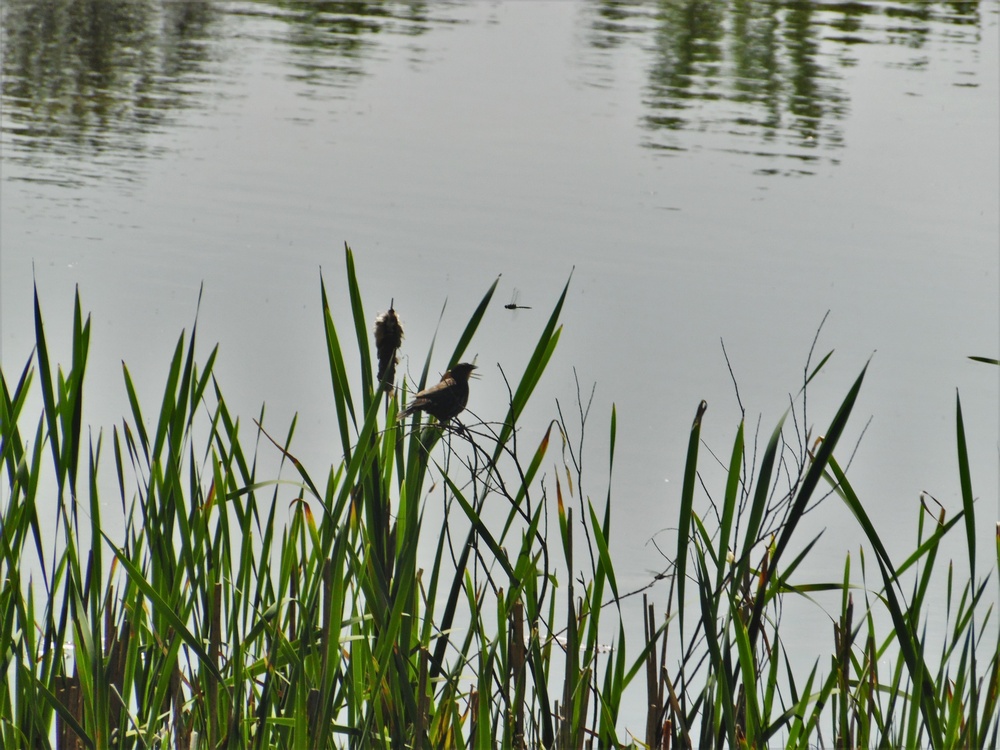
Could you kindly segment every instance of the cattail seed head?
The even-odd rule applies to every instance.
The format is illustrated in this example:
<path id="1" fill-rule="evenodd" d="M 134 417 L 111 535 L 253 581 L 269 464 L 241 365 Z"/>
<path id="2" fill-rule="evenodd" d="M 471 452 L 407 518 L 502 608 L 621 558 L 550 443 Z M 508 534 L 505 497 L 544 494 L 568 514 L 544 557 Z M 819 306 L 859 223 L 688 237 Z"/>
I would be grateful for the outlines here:
<path id="1" fill-rule="evenodd" d="M 378 381 L 388 389 L 392 387 L 395 379 L 395 369 L 398 359 L 395 352 L 400 348 L 403 335 L 403 329 L 401 323 L 392 306 L 393 300 L 388 311 L 377 316 L 375 323 L 374 334 L 378 360 Z"/>

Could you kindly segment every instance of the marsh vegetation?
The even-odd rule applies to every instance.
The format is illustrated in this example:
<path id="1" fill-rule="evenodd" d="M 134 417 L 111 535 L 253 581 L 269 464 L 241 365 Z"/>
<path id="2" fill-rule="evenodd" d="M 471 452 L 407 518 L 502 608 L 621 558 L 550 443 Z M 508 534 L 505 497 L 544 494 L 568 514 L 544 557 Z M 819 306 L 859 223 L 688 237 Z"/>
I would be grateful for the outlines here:
<path id="1" fill-rule="evenodd" d="M 701 472 L 703 406 L 695 403 L 671 566 L 656 586 L 640 592 L 620 590 L 608 542 L 614 533 L 612 484 L 598 498 L 583 494 L 579 455 L 589 412 L 584 398 L 575 415 L 558 408 L 540 439 L 529 443 L 519 421 L 557 346 L 566 285 L 541 329 L 524 372 L 510 379 L 508 413 L 492 423 L 467 414 L 443 426 L 418 412 L 399 422 L 395 416 L 432 375 L 428 351 L 418 383 L 393 384 L 386 367 L 374 368 L 369 317 L 348 247 L 344 291 L 350 297 L 351 320 L 335 321 L 322 283 L 325 339 L 341 454 L 332 466 L 305 467 L 295 456 L 295 421 L 281 429 L 230 412 L 213 372 L 217 349 L 200 358 L 195 328 L 178 338 L 157 408 L 141 405 L 127 365 L 121 370 L 131 412 L 111 432 L 94 434 L 81 421 L 91 324 L 76 299 L 72 351 L 62 367 L 48 349 L 36 292 L 36 350 L 20 372 L 3 372 L 0 406 L 0 457 L 5 479 L 0 540 L 0 745 L 6 748 L 649 747 L 997 747 L 1000 653 L 995 612 L 996 571 L 976 568 L 976 506 L 959 399 L 955 402 L 961 512 L 949 517 L 928 501 L 910 556 L 892 560 L 845 473 L 840 442 L 866 374 L 862 368 L 830 424 L 815 428 L 806 422 L 805 392 L 830 355 L 809 366 L 785 418 L 758 442 L 741 422 L 728 451 L 724 483 L 713 487 Z M 864 530 L 866 555 L 845 561 L 834 583 L 809 582 L 799 573 L 816 539 L 801 537 L 800 519 L 818 502 L 840 502 Z M 820 657 L 811 663 L 790 663 L 783 636 L 797 624 L 783 615 L 784 601 L 833 591 L 840 603 L 830 632 L 816 636 Z M 494 295 L 491 285 L 448 356 L 449 364 L 461 362 Z M 930 609 L 945 610 L 948 628 L 944 643 L 928 642 L 924 625 Z M 646 704 L 645 726 L 622 726 L 622 708 L 636 699 Z M 630 629 L 621 604 L 643 597 L 642 632 Z M 945 541 L 968 555 L 956 569 L 942 551 Z M 928 600 L 932 580 L 944 577 L 947 601 Z M 617 424 L 614 410 L 607 416 L 612 476 Z M 440 525 L 424 512 L 430 502 L 443 506 Z M 41 414 L 26 411 L 40 393 Z"/>

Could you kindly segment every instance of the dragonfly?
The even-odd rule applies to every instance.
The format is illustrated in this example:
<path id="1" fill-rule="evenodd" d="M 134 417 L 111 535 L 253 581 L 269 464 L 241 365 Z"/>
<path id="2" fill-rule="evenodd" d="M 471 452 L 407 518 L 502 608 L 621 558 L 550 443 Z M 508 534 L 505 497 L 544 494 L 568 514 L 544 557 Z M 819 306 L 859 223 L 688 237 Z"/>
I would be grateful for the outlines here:
<path id="1" fill-rule="evenodd" d="M 531 307 L 518 304 L 520 296 L 519 290 L 515 288 L 510 302 L 504 305 L 505 309 L 514 311 L 524 309 L 531 309 Z"/>

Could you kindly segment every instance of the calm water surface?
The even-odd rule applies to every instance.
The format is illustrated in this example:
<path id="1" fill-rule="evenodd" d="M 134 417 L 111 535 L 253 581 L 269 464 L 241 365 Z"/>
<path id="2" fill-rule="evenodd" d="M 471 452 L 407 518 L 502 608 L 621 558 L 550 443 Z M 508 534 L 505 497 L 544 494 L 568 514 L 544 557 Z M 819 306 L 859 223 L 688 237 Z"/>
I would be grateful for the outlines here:
<path id="1" fill-rule="evenodd" d="M 597 383 L 586 434 L 584 490 L 600 499 L 607 483 L 607 427 L 613 402 L 618 413 L 614 547 L 623 588 L 640 587 L 667 564 L 648 540 L 670 548 L 690 422 L 701 398 L 710 404 L 703 429 L 707 447 L 727 457 L 741 412 L 767 436 L 799 385 L 812 338 L 828 310 L 816 353 L 836 352 L 810 396 L 809 422 L 820 435 L 861 368 L 871 363 L 846 446 L 860 441 L 851 469 L 856 487 L 896 555 L 912 550 L 921 491 L 931 492 L 953 514 L 960 504 L 954 437 L 955 392 L 961 392 L 982 526 L 981 551 L 992 549 L 998 492 L 998 371 L 966 358 L 1000 351 L 998 3 L 518 2 L 475 3 L 57 2 L 6 0 L 3 5 L 0 339 L 5 373 L 20 371 L 33 343 L 31 293 L 36 281 L 55 355 L 66 362 L 73 288 L 94 318 L 87 420 L 105 431 L 127 411 L 119 361 L 127 361 L 144 401 L 155 404 L 176 335 L 193 321 L 201 283 L 200 338 L 222 344 L 217 371 L 231 407 L 248 421 L 266 401 L 270 425 L 283 426 L 299 411 L 298 454 L 309 466 L 332 461 L 336 444 L 319 309 L 319 268 L 333 289 L 343 289 L 343 242 L 354 248 L 371 317 L 393 299 L 406 327 L 406 350 L 418 372 L 446 299 L 438 350 L 443 358 L 489 284 L 502 273 L 498 298 L 473 347 L 484 373 L 469 404 L 483 420 L 501 416 L 506 396 L 496 365 L 517 374 L 562 286 L 573 273 L 560 346 L 540 389 L 525 439 L 538 439 L 557 399 L 568 408 L 575 399 L 574 369 L 586 394 Z M 833 499 L 812 514 L 814 529 L 829 528 L 805 576 L 839 579 L 844 554 L 858 548 L 858 529 Z M 516 288 L 528 312 L 502 309 Z M 705 485 L 721 490 L 721 477 L 705 463 Z M 720 343 L 724 342 L 740 390 L 738 401 Z M 820 612 L 816 627 L 833 632 Z"/>

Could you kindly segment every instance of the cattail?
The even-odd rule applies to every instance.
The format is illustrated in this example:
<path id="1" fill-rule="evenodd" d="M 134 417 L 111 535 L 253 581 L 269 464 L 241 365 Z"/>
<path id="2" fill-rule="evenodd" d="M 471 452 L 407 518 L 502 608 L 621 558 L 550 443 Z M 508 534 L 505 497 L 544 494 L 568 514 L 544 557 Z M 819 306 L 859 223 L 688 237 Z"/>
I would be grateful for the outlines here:
<path id="1" fill-rule="evenodd" d="M 376 319 L 374 333 L 378 359 L 378 380 L 387 390 L 392 387 L 395 379 L 395 370 L 398 360 L 396 353 L 400 346 L 403 336 L 403 331 L 400 321 L 393 308 L 393 300 L 388 311 L 379 315 Z"/>

